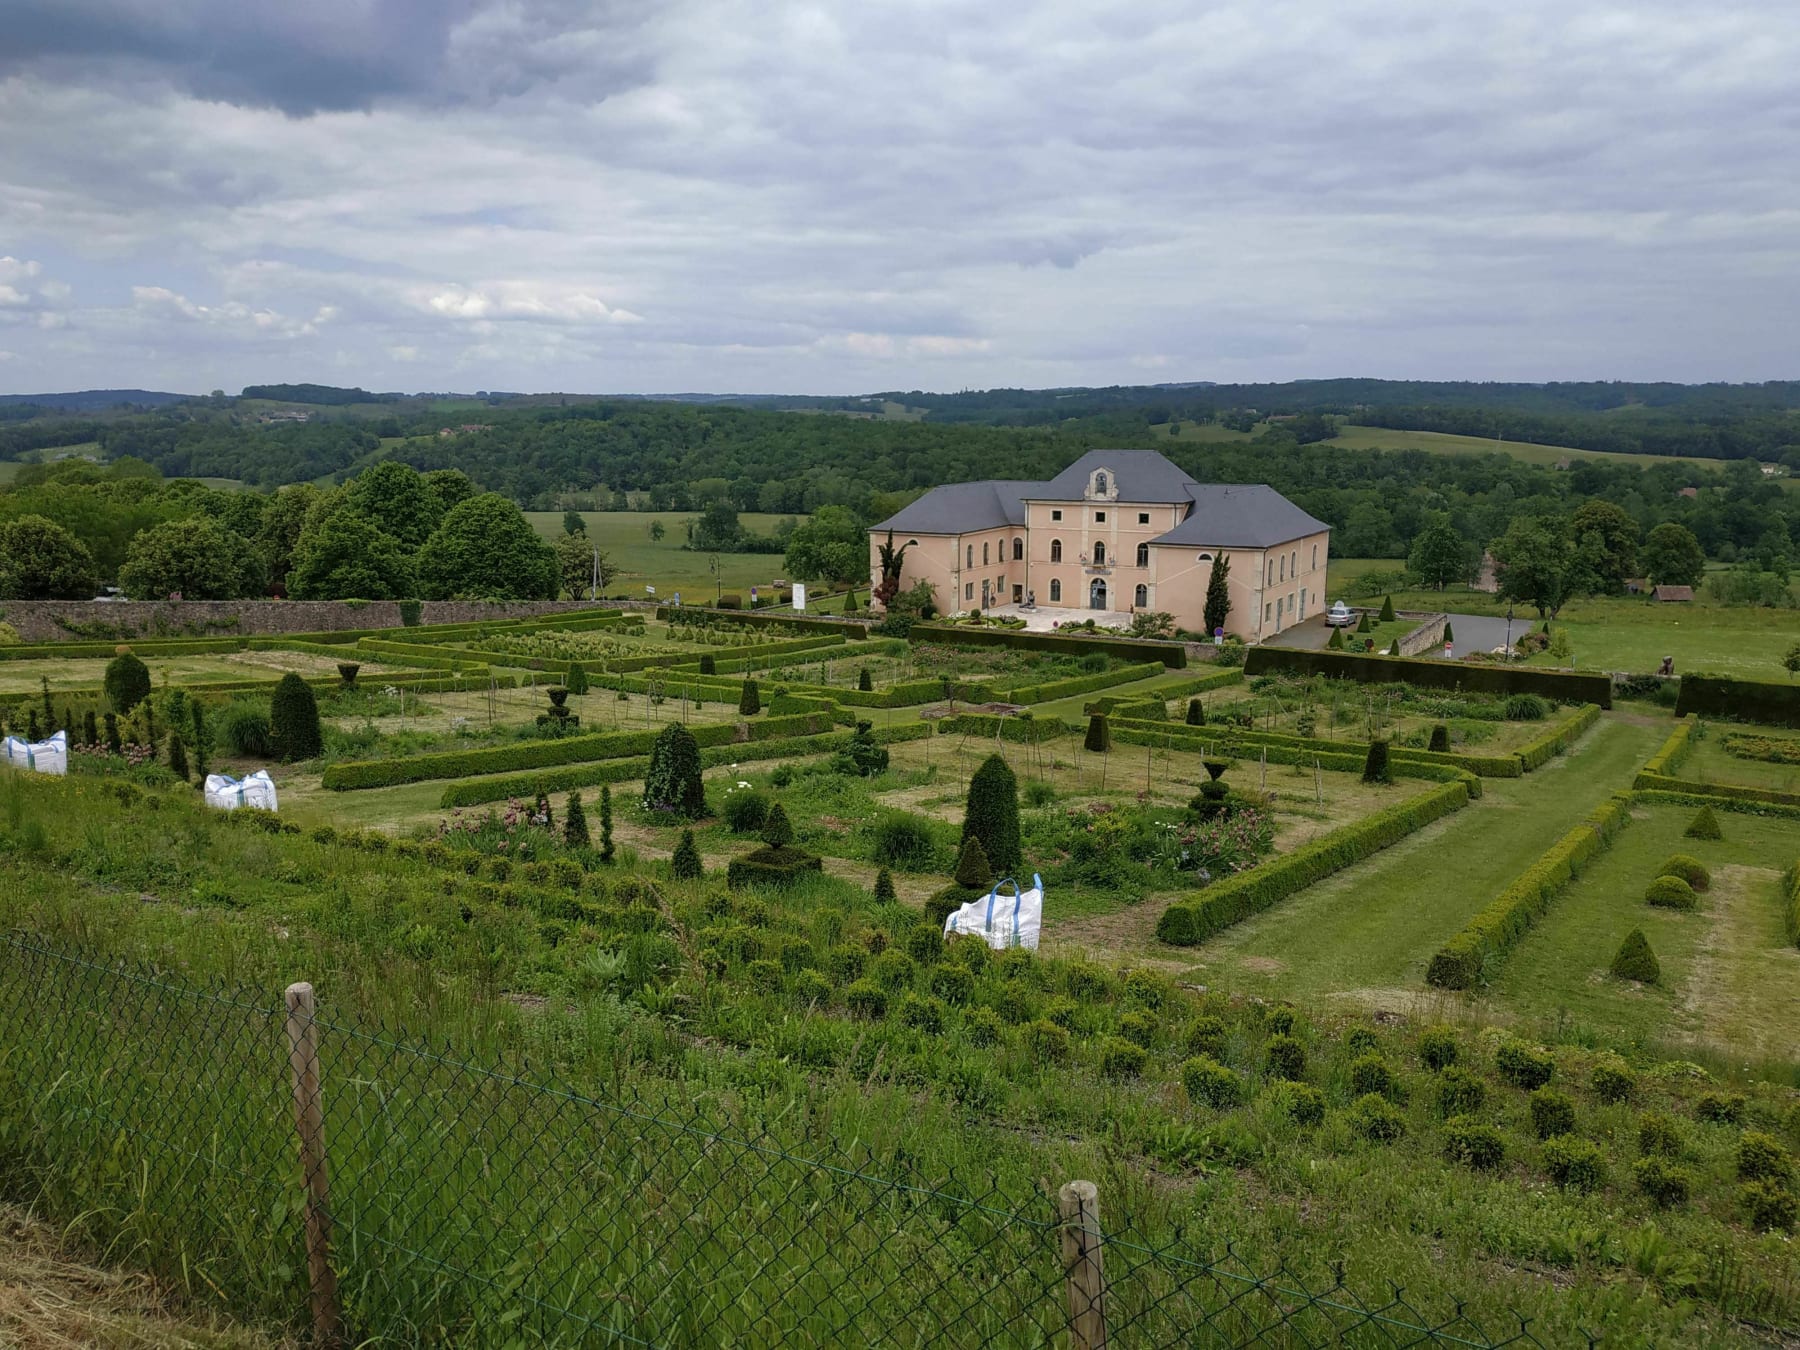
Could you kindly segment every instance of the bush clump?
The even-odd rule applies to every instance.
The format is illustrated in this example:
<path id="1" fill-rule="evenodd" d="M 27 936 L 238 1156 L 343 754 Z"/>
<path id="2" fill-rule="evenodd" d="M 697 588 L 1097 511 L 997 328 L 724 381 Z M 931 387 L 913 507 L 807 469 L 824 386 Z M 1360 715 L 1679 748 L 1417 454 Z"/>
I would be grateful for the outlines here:
<path id="1" fill-rule="evenodd" d="M 1572 1134 L 1562 1134 L 1546 1139 L 1543 1150 L 1545 1169 L 1554 1181 L 1566 1188 L 1588 1192 L 1598 1187 L 1604 1177 L 1601 1149 L 1591 1141 Z"/>
<path id="2" fill-rule="evenodd" d="M 1264 1017 L 1264 1025 L 1266 1030 L 1275 1035 L 1292 1035 L 1296 1024 L 1296 1014 L 1293 1008 L 1283 1005 L 1277 1005 L 1266 1010 Z"/>
<path id="3" fill-rule="evenodd" d="M 1147 1049 L 1153 1048 L 1157 1035 L 1157 1024 L 1153 1017 L 1146 1013 L 1134 1011 L 1126 1014 L 1120 1019 L 1118 1034 L 1124 1038 Z"/>
<path id="4" fill-rule="evenodd" d="M 1037 1061 L 1044 1064 L 1061 1063 L 1067 1060 L 1070 1052 L 1070 1036 L 1066 1028 L 1046 1019 L 1039 1019 L 1028 1024 L 1023 1030 L 1023 1043 L 1028 1053 Z"/>
<path id="5" fill-rule="evenodd" d="M 1781 1185 L 1769 1180 L 1756 1180 L 1739 1187 L 1739 1196 L 1749 1222 L 1753 1228 L 1762 1231 L 1793 1232 L 1800 1215 L 1800 1208 L 1793 1193 Z"/>
<path id="6" fill-rule="evenodd" d="M 1397 1079 L 1388 1063 L 1378 1053 L 1369 1053 L 1356 1058 L 1349 1067 L 1352 1091 L 1360 1097 L 1372 1095 L 1391 1100 L 1397 1096 L 1399 1087 Z"/>
<path id="7" fill-rule="evenodd" d="M 1290 1081 L 1303 1079 L 1306 1067 L 1306 1051 L 1300 1041 L 1289 1035 L 1278 1034 L 1269 1038 L 1265 1046 L 1265 1057 L 1269 1073 L 1273 1077 Z"/>
<path id="8" fill-rule="evenodd" d="M 1637 1142 L 1640 1153 L 1649 1156 L 1676 1157 L 1680 1155 L 1683 1145 L 1679 1129 L 1674 1120 L 1662 1112 L 1647 1112 L 1638 1119 Z"/>
<path id="9" fill-rule="evenodd" d="M 1695 909 L 1699 902 L 1691 885 L 1680 876 L 1664 875 L 1653 880 L 1645 891 L 1645 902 L 1655 907 L 1686 911 Z"/>
<path id="10" fill-rule="evenodd" d="M 1352 1130 L 1363 1137 L 1378 1142 L 1391 1142 L 1404 1136 L 1406 1129 L 1404 1117 L 1384 1096 L 1372 1092 L 1360 1096 L 1347 1113 Z"/>
<path id="11" fill-rule="evenodd" d="M 1686 837 L 1704 840 L 1720 840 L 1723 836 L 1717 817 L 1709 804 L 1699 809 L 1684 831 Z"/>
<path id="12" fill-rule="evenodd" d="M 1634 929 L 1622 943 L 1612 962 L 1611 971 L 1614 977 L 1646 984 L 1656 984 L 1660 978 L 1660 966 L 1641 929 Z"/>
<path id="13" fill-rule="evenodd" d="M 1637 1185 L 1657 1206 L 1664 1208 L 1673 1208 L 1686 1203 L 1693 1188 L 1694 1180 L 1690 1171 L 1659 1156 L 1647 1156 L 1639 1159 L 1634 1165 L 1633 1172 Z"/>
<path id="14" fill-rule="evenodd" d="M 844 990 L 845 1005 L 854 1016 L 877 1021 L 885 1016 L 887 1004 L 887 993 L 878 985 L 869 980 L 857 980 Z"/>
<path id="15" fill-rule="evenodd" d="M 772 801 L 767 794 L 755 789 L 738 789 L 725 796 L 722 808 L 723 820 L 734 834 L 752 834 L 761 830 L 767 819 Z"/>
<path id="16" fill-rule="evenodd" d="M 1739 1140 L 1736 1157 L 1737 1176 L 1742 1180 L 1767 1180 L 1785 1183 L 1791 1177 L 1793 1170 L 1792 1160 L 1780 1140 L 1765 1132 L 1747 1129 Z"/>
<path id="17" fill-rule="evenodd" d="M 1439 1113 L 1446 1117 L 1472 1113 L 1480 1109 L 1486 1101 L 1486 1084 L 1479 1076 L 1460 1066 L 1447 1066 L 1436 1079 L 1436 1096 Z"/>
<path id="18" fill-rule="evenodd" d="M 1505 1157 L 1505 1144 L 1499 1130 L 1468 1115 L 1458 1115 L 1446 1121 L 1444 1128 L 1444 1154 L 1447 1160 L 1478 1170 L 1490 1170 L 1499 1167 Z"/>
<path id="19" fill-rule="evenodd" d="M 1227 1028 L 1222 1019 L 1215 1015 L 1202 1014 L 1189 1027 L 1186 1043 L 1190 1054 L 1216 1059 L 1223 1058 L 1227 1041 Z"/>
<path id="20" fill-rule="evenodd" d="M 1696 892 L 1705 891 L 1710 886 L 1710 873 L 1702 863 L 1691 855 L 1678 853 L 1670 856 L 1659 869 L 1659 876 L 1669 876 L 1681 878 Z"/>
<path id="21" fill-rule="evenodd" d="M 1711 1123 L 1726 1124 L 1738 1124 L 1742 1122 L 1746 1101 L 1742 1094 L 1709 1092 L 1701 1095 L 1695 1102 L 1695 1114 L 1698 1119 Z"/>
<path id="22" fill-rule="evenodd" d="M 1529 1091 L 1543 1086 L 1550 1081 L 1554 1071 L 1554 1061 L 1548 1051 L 1514 1039 L 1502 1043 L 1495 1052 L 1495 1065 L 1502 1077 L 1515 1086 Z"/>
<path id="23" fill-rule="evenodd" d="M 273 753 L 285 763 L 315 758 L 323 751 L 323 739 L 316 699 L 310 686 L 295 673 L 289 672 L 278 682 L 272 695 L 269 719 Z"/>
<path id="24" fill-rule="evenodd" d="M 103 691 L 112 710 L 120 714 L 127 714 L 151 694 L 152 684 L 148 669 L 142 660 L 126 651 L 109 661 L 103 674 Z M 50 727 L 45 734 L 55 729 Z"/>
<path id="25" fill-rule="evenodd" d="M 1529 1099 L 1529 1108 L 1534 1130 L 1540 1139 L 1572 1133 L 1575 1127 L 1575 1109 L 1573 1101 L 1566 1095 L 1553 1088 L 1545 1087 L 1532 1092 Z"/>
<path id="26" fill-rule="evenodd" d="M 1517 693 L 1507 697 L 1504 704 L 1504 719 L 1510 721 L 1542 721 L 1549 715 L 1550 706 L 1546 700 L 1539 695 L 1532 693 Z"/>
<path id="27" fill-rule="evenodd" d="M 929 869 L 935 849 L 935 839 L 929 822 L 923 818 L 904 811 L 889 811 L 876 821 L 871 832 L 871 849 L 874 861 L 881 865 L 915 871 Z"/>
<path id="28" fill-rule="evenodd" d="M 1302 1126 L 1316 1126 L 1323 1122 L 1325 1111 L 1325 1097 L 1319 1089 L 1309 1084 L 1289 1081 L 1278 1086 L 1276 1100 L 1291 1120 Z"/>
<path id="29" fill-rule="evenodd" d="M 1391 784 L 1393 779 L 1389 758 L 1389 744 L 1386 739 L 1376 738 L 1369 743 L 1361 780 L 1366 783 Z"/>
<path id="30" fill-rule="evenodd" d="M 1454 1031 L 1447 1027 L 1437 1027 L 1426 1030 L 1420 1037 L 1418 1047 L 1422 1061 L 1433 1071 L 1441 1071 L 1457 1063 L 1460 1056 L 1460 1045 Z"/>
<path id="31" fill-rule="evenodd" d="M 218 720 L 218 734 L 229 752 L 236 756 L 261 759 L 272 757 L 274 753 L 269 714 L 263 708 L 244 700 L 236 700 L 226 706 Z"/>
<path id="32" fill-rule="evenodd" d="M 1591 1073 L 1590 1085 L 1595 1095 L 1600 1101 L 1611 1104 L 1623 1103 L 1631 1099 L 1637 1091 L 1638 1081 L 1637 1075 L 1624 1060 L 1616 1055 L 1609 1055 L 1596 1062 Z"/>
<path id="33" fill-rule="evenodd" d="M 1108 1037 L 1102 1042 L 1100 1057 L 1101 1072 L 1108 1076 L 1118 1078 L 1135 1077 L 1143 1071 L 1148 1059 L 1147 1052 L 1142 1046 L 1121 1037 Z"/>
<path id="34" fill-rule="evenodd" d="M 1239 1080 L 1227 1067 L 1203 1053 L 1183 1062 L 1180 1073 L 1183 1087 L 1190 1101 L 1196 1105 L 1204 1105 L 1217 1110 L 1225 1110 L 1238 1104 L 1243 1097 Z"/>
<path id="35" fill-rule="evenodd" d="M 946 1013 L 945 1004 L 937 998 L 908 993 L 902 999 L 897 1009 L 897 1015 L 902 1024 L 930 1035 L 941 1035 Z"/>

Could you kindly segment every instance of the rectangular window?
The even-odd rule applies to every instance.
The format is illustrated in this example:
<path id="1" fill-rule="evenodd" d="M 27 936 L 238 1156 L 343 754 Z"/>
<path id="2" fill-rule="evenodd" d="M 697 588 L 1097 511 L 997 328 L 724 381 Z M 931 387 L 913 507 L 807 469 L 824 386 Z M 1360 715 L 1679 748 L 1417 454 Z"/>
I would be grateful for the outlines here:
<path id="1" fill-rule="evenodd" d="M 1269 620 L 1272 616 L 1272 605 L 1265 603 L 1265 621 Z"/>
<path id="2" fill-rule="evenodd" d="M 972 600 L 974 590 L 973 583 L 969 583 L 965 585 L 965 601 Z"/>
<path id="3" fill-rule="evenodd" d="M 973 556 L 973 544 L 967 545 L 967 552 L 966 565 L 971 567 L 974 565 Z"/>
<path id="4" fill-rule="evenodd" d="M 1059 509 L 1053 509 L 1051 512 L 1051 517 L 1052 521 L 1061 521 L 1063 518 L 1063 512 Z"/>
<path id="5" fill-rule="evenodd" d="M 1138 514 L 1138 523 L 1141 525 L 1148 525 L 1150 522 L 1150 516 L 1148 512 Z"/>
<path id="6" fill-rule="evenodd" d="M 1095 516 L 1096 523 L 1106 523 L 1106 513 L 1103 511 L 1096 511 Z"/>
<path id="7" fill-rule="evenodd" d="M 984 541 L 983 548 L 983 566 L 988 565 L 990 560 L 990 544 Z"/>

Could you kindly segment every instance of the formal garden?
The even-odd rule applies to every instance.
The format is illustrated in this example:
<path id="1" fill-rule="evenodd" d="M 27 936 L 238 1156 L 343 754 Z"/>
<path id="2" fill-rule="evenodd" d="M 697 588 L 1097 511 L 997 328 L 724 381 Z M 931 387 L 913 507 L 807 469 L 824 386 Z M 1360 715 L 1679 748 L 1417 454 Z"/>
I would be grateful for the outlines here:
<path id="1" fill-rule="evenodd" d="M 753 1114 L 789 1148 L 820 1153 L 857 1134 L 885 1157 L 931 1157 L 951 1135 L 957 1162 L 1029 1191 L 1039 1176 L 1097 1175 L 1134 1234 L 1324 1275 L 1327 1250 L 1353 1281 L 1395 1280 L 1433 1307 L 1464 1305 L 1496 1332 L 1517 1312 L 1547 1345 L 1599 1330 L 1620 1343 L 1756 1344 L 1800 1326 L 1793 1154 L 1799 1149 L 1800 739 L 1782 686 L 1683 691 L 1707 704 L 1682 716 L 1603 677 L 1331 653 L 1238 665 L 1175 644 L 986 631 L 979 646 L 924 624 L 909 639 L 873 637 L 851 623 L 744 615 L 598 610 L 531 620 L 277 638 L 13 648 L 0 666 L 0 720 L 19 738 L 69 737 L 69 775 L 0 774 L 0 923 L 101 958 L 145 961 L 236 987 L 309 979 L 347 1015 L 512 1056 L 631 1101 L 695 1097 L 724 1126 Z M 1042 943 L 1033 951 L 943 935 L 958 907 L 1037 876 L 1044 887 Z M 72 1181 L 33 1156 L 102 1237 L 141 1237 L 155 1217 L 103 1175 Z M 202 1262 L 227 1303 L 257 1308 L 295 1276 L 237 1267 L 212 1238 L 176 1231 L 170 1252 Z M 207 774 L 271 772 L 279 811 L 210 811 L 196 788 Z M 396 1292 L 374 1319 L 401 1337 L 429 1314 L 421 1295 Z M 28 1108 L 4 1095 L 0 1141 Z"/>

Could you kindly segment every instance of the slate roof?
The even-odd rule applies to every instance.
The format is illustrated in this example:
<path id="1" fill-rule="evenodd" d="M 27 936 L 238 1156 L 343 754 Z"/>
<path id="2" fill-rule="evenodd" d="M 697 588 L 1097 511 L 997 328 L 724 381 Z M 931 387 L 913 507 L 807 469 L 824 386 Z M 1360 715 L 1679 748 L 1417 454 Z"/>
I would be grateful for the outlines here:
<path id="1" fill-rule="evenodd" d="M 1194 485 L 1191 492 L 1193 507 L 1181 524 L 1151 542 L 1158 545 L 1211 546 L 1230 548 L 1260 548 L 1289 541 L 1330 528 L 1267 485 Z"/>
<path id="2" fill-rule="evenodd" d="M 1157 545 L 1244 548 L 1272 546 L 1329 528 L 1266 485 L 1217 485 L 1197 483 L 1160 453 L 1143 450 L 1096 450 L 1087 452 L 1050 481 L 991 480 L 936 487 L 871 530 L 880 533 L 953 535 L 1026 523 L 1026 501 L 1082 502 L 1092 472 L 1103 467 L 1113 474 L 1118 503 L 1192 503 L 1187 516 L 1174 529 L 1152 541 Z"/>

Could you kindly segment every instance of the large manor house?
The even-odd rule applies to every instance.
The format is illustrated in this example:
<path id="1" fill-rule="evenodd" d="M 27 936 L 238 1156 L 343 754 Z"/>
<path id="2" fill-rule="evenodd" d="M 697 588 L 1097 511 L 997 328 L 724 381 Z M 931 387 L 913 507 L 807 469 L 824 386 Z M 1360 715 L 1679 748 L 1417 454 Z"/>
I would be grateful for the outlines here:
<path id="1" fill-rule="evenodd" d="M 905 547 L 900 587 L 931 582 L 941 611 L 1023 613 L 1065 621 L 1092 618 L 1103 624 L 1125 626 L 1135 611 L 1166 611 L 1182 629 L 1203 630 L 1205 599 L 1213 568 L 1226 558 L 1231 608 L 1224 628 L 1252 643 L 1272 635 L 1324 609 L 1329 528 L 1266 485 L 1200 484 L 1159 453 L 1139 450 L 1093 450 L 1047 482 L 981 481 L 936 487 L 870 531 L 872 574 L 879 576 L 878 548 L 890 537 Z"/>

